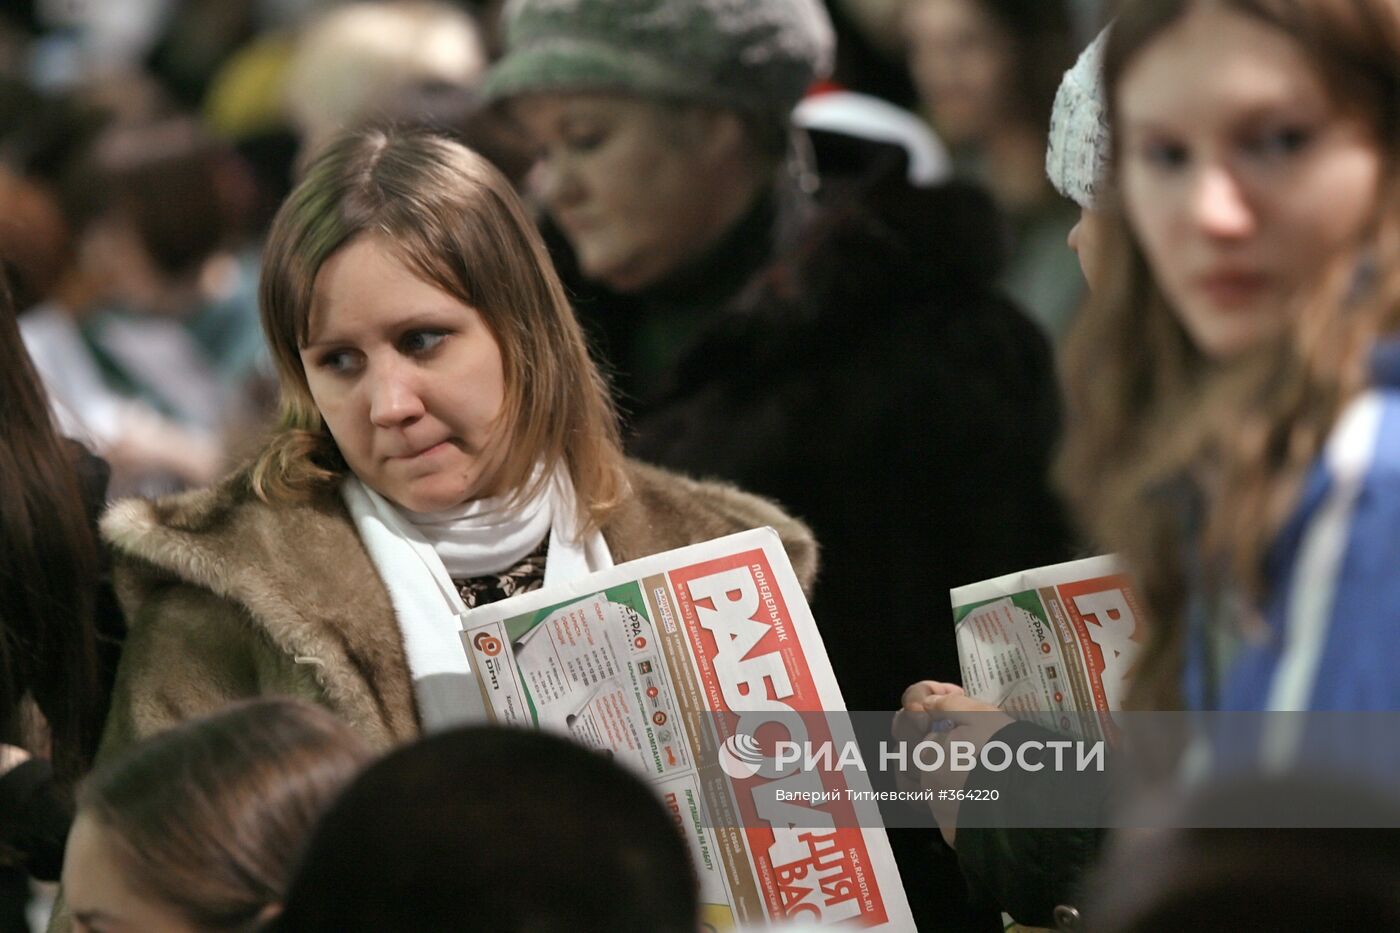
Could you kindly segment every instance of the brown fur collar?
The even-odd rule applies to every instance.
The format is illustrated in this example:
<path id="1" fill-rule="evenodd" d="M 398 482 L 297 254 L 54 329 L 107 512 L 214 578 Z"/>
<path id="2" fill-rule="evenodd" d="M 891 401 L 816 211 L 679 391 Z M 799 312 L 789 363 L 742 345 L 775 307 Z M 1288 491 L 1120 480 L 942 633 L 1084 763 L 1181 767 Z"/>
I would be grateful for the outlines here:
<path id="1" fill-rule="evenodd" d="M 120 600 L 132 624 L 139 624 L 141 608 L 175 583 L 192 584 L 244 609 L 266 637 L 289 656 L 320 659 L 322 680 L 332 698 L 353 704 L 367 681 L 373 685 L 378 714 L 400 734 L 415 728 L 414 701 L 400 632 L 383 621 L 393 613 L 389 597 L 338 494 L 306 504 L 269 506 L 252 495 L 246 473 L 238 473 L 212 487 L 153 501 L 128 499 L 114 504 L 102 521 L 102 532 L 116 555 L 115 582 Z M 607 520 L 602 531 L 618 563 L 765 524 L 779 531 L 803 588 L 810 590 L 816 572 L 817 546 L 809 530 L 770 502 L 718 483 L 699 482 L 631 461 L 627 471 L 632 493 Z"/>

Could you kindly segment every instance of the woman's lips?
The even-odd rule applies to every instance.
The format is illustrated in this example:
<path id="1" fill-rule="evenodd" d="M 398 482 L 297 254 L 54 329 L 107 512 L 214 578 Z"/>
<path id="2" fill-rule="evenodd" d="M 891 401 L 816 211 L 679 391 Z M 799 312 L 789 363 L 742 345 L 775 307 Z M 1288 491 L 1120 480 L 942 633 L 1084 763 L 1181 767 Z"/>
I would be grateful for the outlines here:
<path id="1" fill-rule="evenodd" d="M 390 459 L 394 460 L 409 461 L 428 457 L 440 452 L 452 445 L 450 440 L 444 440 L 428 447 L 412 453 L 391 457 Z"/>
<path id="2" fill-rule="evenodd" d="M 1269 284 L 1269 277 L 1263 273 L 1246 271 L 1222 271 L 1209 274 L 1196 278 L 1195 287 L 1217 306 L 1229 308 L 1249 304 L 1259 297 Z"/>

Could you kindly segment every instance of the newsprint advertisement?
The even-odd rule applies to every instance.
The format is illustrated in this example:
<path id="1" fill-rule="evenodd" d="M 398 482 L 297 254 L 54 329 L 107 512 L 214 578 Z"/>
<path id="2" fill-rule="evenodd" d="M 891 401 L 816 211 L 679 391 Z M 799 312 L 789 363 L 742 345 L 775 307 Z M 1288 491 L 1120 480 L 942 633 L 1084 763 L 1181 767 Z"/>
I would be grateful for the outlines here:
<path id="1" fill-rule="evenodd" d="M 1017 573 L 952 590 L 951 595 L 964 688 L 969 695 L 1000 706 L 1014 716 L 1033 719 L 1050 728 L 1088 738 L 1112 739 L 1115 731 L 1109 712 L 1121 709 L 1134 667 L 1148 637 L 1130 579 L 1112 556 L 1101 556 Z"/>
<path id="2" fill-rule="evenodd" d="M 870 783 L 858 768 L 805 771 L 777 780 L 757 737 L 796 720 L 830 730 L 838 717 L 792 715 L 844 709 L 823 645 L 778 535 L 771 529 L 757 529 L 624 564 L 573 582 L 476 609 L 468 614 L 462 637 L 494 721 L 509 725 L 533 726 L 565 734 L 633 768 L 650 780 L 689 841 L 700 881 L 704 923 L 718 930 L 776 925 L 784 921 L 906 931 L 913 923 L 884 829 L 857 813 Z M 803 784 L 805 795 L 774 792 L 781 779 Z M 827 797 L 821 807 L 800 802 Z"/>

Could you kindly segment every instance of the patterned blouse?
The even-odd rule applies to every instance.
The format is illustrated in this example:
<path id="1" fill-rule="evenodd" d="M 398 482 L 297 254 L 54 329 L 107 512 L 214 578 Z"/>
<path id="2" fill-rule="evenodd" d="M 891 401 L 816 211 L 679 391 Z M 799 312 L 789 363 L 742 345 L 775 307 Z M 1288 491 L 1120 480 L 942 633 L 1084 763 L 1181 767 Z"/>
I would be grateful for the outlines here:
<path id="1" fill-rule="evenodd" d="M 549 538 L 547 534 L 534 550 L 515 565 L 499 573 L 477 577 L 458 579 L 454 577 L 453 581 L 468 610 L 519 594 L 539 589 L 543 584 Z"/>

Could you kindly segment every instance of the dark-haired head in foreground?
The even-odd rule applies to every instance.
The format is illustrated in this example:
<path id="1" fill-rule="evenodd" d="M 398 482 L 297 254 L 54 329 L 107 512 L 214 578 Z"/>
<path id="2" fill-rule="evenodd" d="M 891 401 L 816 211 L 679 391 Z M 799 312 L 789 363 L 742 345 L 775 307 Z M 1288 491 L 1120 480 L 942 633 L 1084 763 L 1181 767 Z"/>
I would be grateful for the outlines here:
<path id="1" fill-rule="evenodd" d="M 603 757 L 569 741 L 532 731 L 469 727 L 443 733 L 397 751 L 364 772 L 342 796 L 317 829 L 275 929 L 279 933 L 379 931 L 489 931 L 493 933 L 648 930 L 657 933 L 691 933 L 697 928 L 697 894 L 688 851 L 668 812 L 643 781 Z"/>

